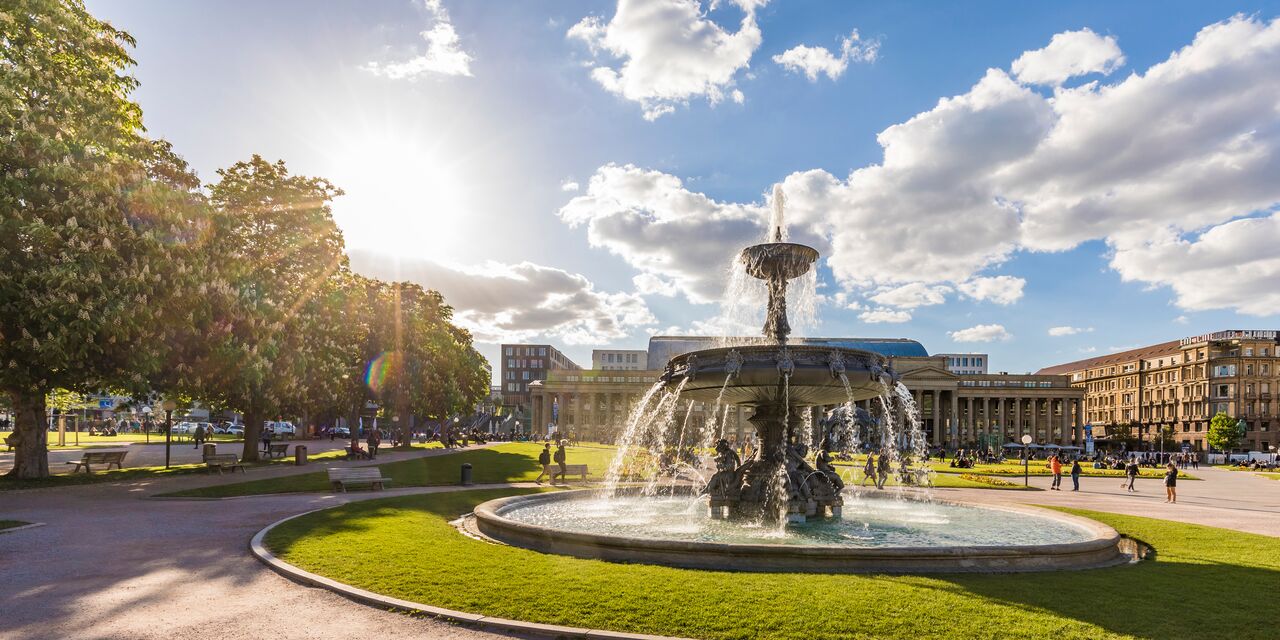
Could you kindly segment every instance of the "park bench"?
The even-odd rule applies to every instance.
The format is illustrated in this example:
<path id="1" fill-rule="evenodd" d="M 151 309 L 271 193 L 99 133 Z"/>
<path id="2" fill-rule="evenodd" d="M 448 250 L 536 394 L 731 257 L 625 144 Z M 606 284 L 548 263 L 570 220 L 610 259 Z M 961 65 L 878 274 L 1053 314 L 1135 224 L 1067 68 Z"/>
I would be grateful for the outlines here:
<path id="1" fill-rule="evenodd" d="M 285 443 L 273 444 L 275 443 L 269 445 L 267 451 L 264 452 L 264 455 L 269 458 L 276 457 L 284 457 L 287 453 L 287 449 L 288 445 Z"/>
<path id="2" fill-rule="evenodd" d="M 220 475 L 227 469 L 234 470 L 238 468 L 243 474 L 245 471 L 236 454 L 229 453 L 227 454 L 213 454 L 205 457 L 205 463 L 208 470 L 217 469 Z"/>
<path id="3" fill-rule="evenodd" d="M 346 449 L 348 460 L 353 459 L 372 459 L 372 457 L 367 450 L 356 446 L 357 447 L 348 446 Z"/>
<path id="4" fill-rule="evenodd" d="M 64 464 L 76 465 L 72 473 L 78 472 L 82 466 L 88 474 L 92 472 L 91 465 L 99 465 L 106 464 L 108 471 L 113 463 L 119 470 L 127 451 L 116 451 L 114 452 L 88 452 L 83 455 L 80 461 L 69 461 Z"/>
<path id="5" fill-rule="evenodd" d="M 360 467 L 358 468 L 332 468 L 328 470 L 328 478 L 335 490 L 345 492 L 347 486 L 366 484 L 370 485 L 374 490 L 382 490 L 385 483 L 391 482 L 390 478 L 383 477 L 379 468 L 375 467 Z"/>
<path id="6" fill-rule="evenodd" d="M 565 476 L 572 475 L 580 476 L 582 481 L 586 482 L 588 473 L 588 466 L 585 464 L 565 464 Z M 552 470 L 555 470 L 554 465 Z M 562 476 L 561 479 L 565 479 Z"/>

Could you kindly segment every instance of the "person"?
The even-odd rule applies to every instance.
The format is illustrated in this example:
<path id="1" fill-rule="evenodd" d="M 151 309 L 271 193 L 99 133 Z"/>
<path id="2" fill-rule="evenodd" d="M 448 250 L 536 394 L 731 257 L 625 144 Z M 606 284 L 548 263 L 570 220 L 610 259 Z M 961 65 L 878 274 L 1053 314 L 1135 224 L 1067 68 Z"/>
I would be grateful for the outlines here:
<path id="1" fill-rule="evenodd" d="M 544 444 L 544 449 L 539 453 L 538 461 L 541 466 L 541 471 L 537 478 L 535 478 L 535 482 L 540 485 L 544 476 L 552 476 L 551 465 L 551 459 L 550 444 Z"/>
<path id="2" fill-rule="evenodd" d="M 1073 487 L 1072 491 L 1079 491 L 1079 481 L 1082 470 L 1077 457 L 1072 462 L 1070 473 L 1073 483 Z"/>
<path id="3" fill-rule="evenodd" d="M 197 425 L 193 435 L 194 449 L 199 449 L 205 440 L 205 431 L 203 425 Z"/>
<path id="4" fill-rule="evenodd" d="M 562 481 L 567 477 L 566 456 L 565 448 L 566 444 L 566 440 L 560 440 L 556 451 L 554 455 L 554 461 L 558 466 L 558 470 L 554 472 L 551 478 L 551 483 L 555 485 L 555 480 L 558 474 Z"/>
<path id="5" fill-rule="evenodd" d="M 1125 469 L 1127 478 L 1127 492 L 1136 492 L 1135 483 L 1136 478 L 1139 474 L 1139 468 L 1136 457 L 1129 459 L 1128 463 L 1125 465 Z"/>
<path id="6" fill-rule="evenodd" d="M 1171 503 L 1176 503 L 1176 481 L 1178 473 L 1176 465 L 1171 462 L 1166 465 L 1164 482 L 1167 493 L 1166 502 Z"/>
<path id="7" fill-rule="evenodd" d="M 366 440 L 369 451 L 370 458 L 376 458 L 378 448 L 382 438 L 381 430 L 376 426 L 369 431 Z"/>
<path id="8" fill-rule="evenodd" d="M 883 489 L 891 469 L 889 457 L 883 452 L 878 456 L 877 465 L 877 472 L 875 481 L 877 489 Z"/>
<path id="9" fill-rule="evenodd" d="M 1198 470 L 1198 455 L 1193 454 L 1191 458 L 1191 466 L 1193 470 Z"/>
<path id="10" fill-rule="evenodd" d="M 262 451 L 264 454 L 269 453 L 271 437 L 272 434 L 269 428 L 264 427 L 261 434 Z"/>
<path id="11" fill-rule="evenodd" d="M 1062 477 L 1062 468 L 1061 461 L 1056 453 L 1049 458 L 1049 464 L 1053 477 L 1051 485 L 1051 490 L 1060 490 L 1060 488 Z"/>
<path id="12" fill-rule="evenodd" d="M 866 463 L 864 469 L 864 477 L 860 486 L 865 486 L 866 482 L 869 480 L 878 486 L 874 454 L 868 453 Z"/>
<path id="13" fill-rule="evenodd" d="M 331 426 L 327 429 L 329 437 L 331 442 L 335 440 L 336 434 L 336 430 L 337 432 L 336 426 Z"/>

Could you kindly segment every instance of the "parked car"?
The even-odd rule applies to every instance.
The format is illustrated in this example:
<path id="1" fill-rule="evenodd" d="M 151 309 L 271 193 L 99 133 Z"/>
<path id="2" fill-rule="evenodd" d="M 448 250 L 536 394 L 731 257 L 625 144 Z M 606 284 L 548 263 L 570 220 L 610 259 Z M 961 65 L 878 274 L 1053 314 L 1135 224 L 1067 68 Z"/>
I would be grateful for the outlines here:
<path id="1" fill-rule="evenodd" d="M 263 427 L 274 437 L 294 437 L 296 434 L 296 427 L 287 421 L 273 422 L 267 421 Z"/>
<path id="2" fill-rule="evenodd" d="M 170 431 L 174 434 L 194 434 L 197 423 L 183 421 L 173 425 Z"/>
<path id="3" fill-rule="evenodd" d="M 351 435 L 350 429 L 346 427 L 339 427 L 334 430 L 334 435 L 338 438 L 349 439 Z"/>
<path id="4" fill-rule="evenodd" d="M 244 428 L 242 424 L 228 422 L 224 424 L 222 433 L 237 436 L 244 436 Z"/>

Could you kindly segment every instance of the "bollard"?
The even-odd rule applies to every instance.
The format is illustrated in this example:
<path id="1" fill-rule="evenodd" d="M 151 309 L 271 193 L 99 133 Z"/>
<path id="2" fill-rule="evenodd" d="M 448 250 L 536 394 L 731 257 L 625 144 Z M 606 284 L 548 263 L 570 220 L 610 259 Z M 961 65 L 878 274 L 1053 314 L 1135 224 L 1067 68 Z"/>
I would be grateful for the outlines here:
<path id="1" fill-rule="evenodd" d="M 470 486 L 472 483 L 472 465 L 469 463 L 463 463 L 461 466 L 461 472 L 460 483 L 464 486 Z"/>
<path id="2" fill-rule="evenodd" d="M 308 448 L 303 445 L 295 445 L 295 465 L 301 466 L 307 464 Z"/>

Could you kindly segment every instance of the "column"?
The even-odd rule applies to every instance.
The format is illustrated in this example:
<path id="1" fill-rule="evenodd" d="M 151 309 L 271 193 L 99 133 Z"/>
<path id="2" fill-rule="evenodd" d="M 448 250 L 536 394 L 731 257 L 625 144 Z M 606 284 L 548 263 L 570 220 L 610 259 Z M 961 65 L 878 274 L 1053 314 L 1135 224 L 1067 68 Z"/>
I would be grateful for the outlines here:
<path id="1" fill-rule="evenodd" d="M 613 399 L 613 392 L 605 393 L 606 405 L 606 422 L 607 428 L 606 432 L 602 437 L 606 441 L 610 441 L 615 438 L 618 431 L 616 418 L 614 414 Z"/>
<path id="2" fill-rule="evenodd" d="M 942 413 L 941 390 L 932 390 L 933 418 L 933 434 L 932 441 L 935 446 L 942 444 L 942 432 L 944 427 Z"/>
<path id="3" fill-rule="evenodd" d="M 974 413 L 975 405 L 973 396 L 966 396 L 966 410 L 965 431 L 962 437 L 965 442 L 976 441 L 977 422 Z"/>
<path id="4" fill-rule="evenodd" d="M 998 433 L 1000 434 L 1000 445 L 1002 446 L 1005 442 L 1007 438 L 1005 433 L 1006 415 L 1006 399 L 1002 396 L 997 398 Z"/>
<path id="5" fill-rule="evenodd" d="M 950 397 L 950 419 L 948 420 L 949 434 L 949 446 L 953 447 L 958 447 L 959 439 L 960 417 L 959 410 L 958 394 L 956 389 L 952 389 L 947 393 Z"/>
<path id="6" fill-rule="evenodd" d="M 1025 432 L 1025 428 L 1023 423 L 1024 411 L 1023 400 L 1016 396 L 1013 400 L 1013 423 L 1014 427 L 1013 432 L 1014 439 L 1020 441 L 1021 437 Z"/>
<path id="7" fill-rule="evenodd" d="M 1073 401 L 1076 409 L 1073 419 L 1075 445 L 1083 447 L 1085 443 L 1084 438 L 1084 399 L 1080 398 Z"/>
<path id="8" fill-rule="evenodd" d="M 983 436 L 988 436 L 991 432 L 990 398 L 986 396 L 983 396 L 982 401 L 982 425 L 981 432 Z"/>
<path id="9" fill-rule="evenodd" d="M 1061 425 L 1060 444 L 1064 446 L 1070 446 L 1072 443 L 1072 433 L 1070 421 L 1071 412 L 1070 407 L 1070 402 L 1068 398 L 1064 397 L 1060 399 L 1062 415 L 1061 414 Z"/>

